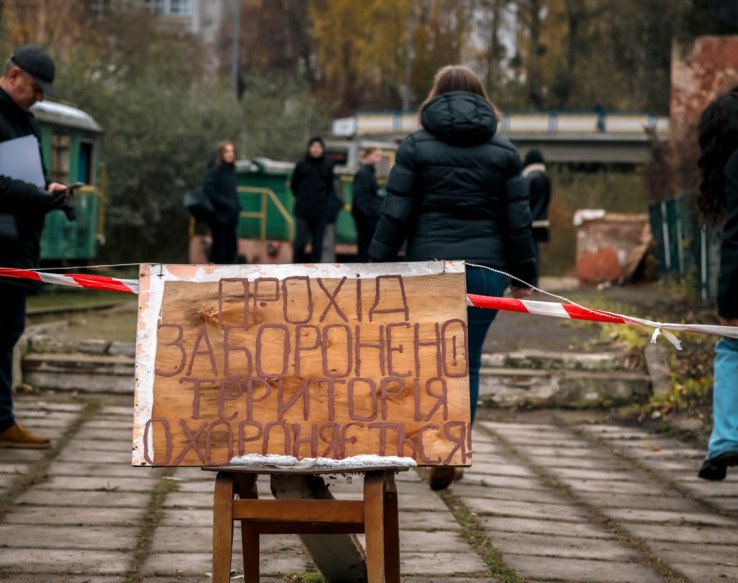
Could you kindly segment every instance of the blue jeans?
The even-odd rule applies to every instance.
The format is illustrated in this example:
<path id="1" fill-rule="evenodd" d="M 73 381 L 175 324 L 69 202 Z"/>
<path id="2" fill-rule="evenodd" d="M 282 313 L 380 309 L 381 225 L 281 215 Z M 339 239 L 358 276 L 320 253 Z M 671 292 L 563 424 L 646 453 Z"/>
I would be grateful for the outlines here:
<path id="1" fill-rule="evenodd" d="M 493 310 L 471 307 L 467 307 L 468 327 L 468 343 L 469 375 L 471 418 L 472 424 L 475 417 L 477 403 L 479 396 L 479 375 L 482 351 L 487 332 L 497 314 L 497 310 Z M 466 283 L 467 293 L 497 297 L 502 297 L 509 284 L 509 278 L 497 273 L 474 267 L 466 267 Z"/>
<path id="2" fill-rule="evenodd" d="M 23 333 L 25 325 L 26 291 L 19 289 L 14 289 L 9 287 L 0 287 L 0 431 L 4 431 L 15 424 L 12 399 L 13 393 L 12 362 L 13 348 Z"/>
<path id="3" fill-rule="evenodd" d="M 715 349 L 714 372 L 713 407 L 714 426 L 710 437 L 706 459 L 711 459 L 727 451 L 738 452 L 738 339 L 721 338 L 717 343 Z"/>

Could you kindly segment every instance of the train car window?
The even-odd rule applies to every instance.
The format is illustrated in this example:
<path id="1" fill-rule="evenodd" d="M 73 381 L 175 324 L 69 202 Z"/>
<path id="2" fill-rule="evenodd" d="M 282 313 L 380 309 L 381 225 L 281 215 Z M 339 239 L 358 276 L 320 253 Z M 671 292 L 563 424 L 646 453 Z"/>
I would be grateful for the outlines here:
<path id="1" fill-rule="evenodd" d="M 80 148 L 78 162 L 77 180 L 86 184 L 93 184 L 92 168 L 93 159 L 92 155 L 93 151 L 93 143 L 83 141 L 80 144 Z"/>
<path id="2" fill-rule="evenodd" d="M 53 181 L 67 183 L 69 178 L 69 155 L 70 139 L 68 134 L 53 133 L 52 137 L 51 152 L 51 166 L 50 171 Z"/>

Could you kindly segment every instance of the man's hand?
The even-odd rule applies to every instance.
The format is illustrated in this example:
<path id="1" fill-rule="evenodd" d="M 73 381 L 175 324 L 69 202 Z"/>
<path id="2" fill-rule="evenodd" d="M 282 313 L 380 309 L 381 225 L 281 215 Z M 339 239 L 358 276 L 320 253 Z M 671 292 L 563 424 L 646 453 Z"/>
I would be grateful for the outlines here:
<path id="1" fill-rule="evenodd" d="M 47 191 L 57 200 L 66 203 L 69 199 L 70 193 L 68 190 L 66 185 L 61 183 L 53 182 L 47 186 Z"/>
<path id="2" fill-rule="evenodd" d="M 532 289 L 528 287 L 521 287 L 511 286 L 511 293 L 514 299 L 521 299 L 528 296 L 532 294 Z"/>

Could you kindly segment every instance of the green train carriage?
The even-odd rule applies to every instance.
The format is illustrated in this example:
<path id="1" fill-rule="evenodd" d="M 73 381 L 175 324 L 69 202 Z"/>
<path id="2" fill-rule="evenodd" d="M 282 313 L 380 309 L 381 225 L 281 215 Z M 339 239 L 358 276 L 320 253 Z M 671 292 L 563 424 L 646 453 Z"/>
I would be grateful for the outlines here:
<path id="1" fill-rule="evenodd" d="M 100 153 L 102 130 L 98 123 L 87 113 L 70 105 L 49 101 L 43 101 L 36 104 L 32 109 L 41 129 L 42 155 L 51 180 L 67 184 L 81 182 L 86 185 L 76 190 L 73 201 L 77 221 L 70 222 L 60 211 L 47 214 L 41 241 L 41 258 L 44 263 L 79 262 L 88 262 L 96 256 L 98 244 L 104 243 L 104 190 L 101 186 L 102 180 Z"/>
<path id="2" fill-rule="evenodd" d="M 290 263 L 292 259 L 292 243 L 294 239 L 294 198 L 289 187 L 289 183 L 294 167 L 294 163 L 277 161 L 264 158 L 237 161 L 238 193 L 242 208 L 238 224 L 239 252 L 248 263 Z M 377 176 L 380 187 L 385 183 L 395 159 L 397 143 L 368 141 L 326 141 L 326 154 L 335 161 L 336 188 L 344 200 L 344 206 L 339 214 L 336 225 L 336 253 L 340 260 L 348 260 L 356 254 L 356 230 L 351 210 L 353 178 L 360 166 L 360 154 L 366 147 L 378 147 L 382 153 L 382 158 L 377 168 Z M 195 234 L 194 220 L 191 225 L 189 260 L 194 263 L 206 263 L 210 241 L 207 235 Z"/>

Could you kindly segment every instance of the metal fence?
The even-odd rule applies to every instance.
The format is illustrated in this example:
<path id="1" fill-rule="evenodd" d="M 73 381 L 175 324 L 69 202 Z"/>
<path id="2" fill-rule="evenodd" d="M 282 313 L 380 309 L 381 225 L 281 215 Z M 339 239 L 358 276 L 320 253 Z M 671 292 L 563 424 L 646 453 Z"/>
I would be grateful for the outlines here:
<path id="1" fill-rule="evenodd" d="M 684 195 L 649 204 L 649 220 L 655 243 L 655 252 L 659 273 L 668 277 L 676 277 L 694 283 L 701 298 L 706 301 L 714 301 L 716 297 L 720 254 L 720 230 L 704 226 L 700 222 L 697 210 L 690 195 Z"/>

